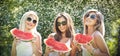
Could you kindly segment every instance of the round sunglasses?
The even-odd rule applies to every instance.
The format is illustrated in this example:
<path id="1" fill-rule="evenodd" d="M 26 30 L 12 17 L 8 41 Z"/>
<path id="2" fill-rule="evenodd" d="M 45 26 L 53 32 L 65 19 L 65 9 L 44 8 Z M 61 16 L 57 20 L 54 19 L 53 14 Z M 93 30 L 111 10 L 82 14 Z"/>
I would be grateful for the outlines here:
<path id="1" fill-rule="evenodd" d="M 95 19 L 96 17 L 96 15 L 94 14 L 87 14 L 86 17 L 90 17 L 91 19 Z"/>
<path id="2" fill-rule="evenodd" d="M 63 22 L 57 22 L 57 26 L 60 26 L 62 23 L 62 25 L 66 25 L 68 23 L 65 21 L 61 21 Z"/>
<path id="3" fill-rule="evenodd" d="M 37 22 L 37 20 L 33 20 L 32 18 L 28 17 L 27 20 L 28 21 L 30 22 L 31 20 L 35 25 Z"/>

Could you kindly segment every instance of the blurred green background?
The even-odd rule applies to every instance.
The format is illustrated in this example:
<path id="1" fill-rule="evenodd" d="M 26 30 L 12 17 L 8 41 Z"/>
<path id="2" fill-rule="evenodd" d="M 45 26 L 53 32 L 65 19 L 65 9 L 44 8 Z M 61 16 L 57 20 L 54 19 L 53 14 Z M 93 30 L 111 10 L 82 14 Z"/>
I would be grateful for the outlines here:
<path id="1" fill-rule="evenodd" d="M 40 20 L 39 19 L 39 24 L 37 28 L 37 30 L 41 33 L 42 37 L 42 41 L 51 33 L 52 33 L 53 22 L 56 15 L 57 14 L 61 12 L 66 12 L 70 14 L 74 22 L 75 30 L 76 33 L 81 33 L 83 32 L 82 17 L 82 16 L 86 10 L 93 8 L 98 10 L 104 15 L 105 29 L 105 37 L 104 37 L 107 44 L 109 48 L 110 54 L 112 56 L 116 56 L 117 52 L 118 46 L 120 47 L 118 44 L 119 43 L 118 39 L 119 39 L 118 37 L 120 33 L 117 32 L 120 31 L 120 1 L 118 0 L 0 0 L 0 56 L 10 56 L 12 43 L 13 39 L 12 34 L 11 36 L 10 31 L 11 29 L 19 26 L 20 20 L 23 14 L 28 11 L 31 10 L 36 11 L 38 15 Z M 44 42 L 42 45 L 43 49 L 43 53 L 45 49 L 45 47 Z"/>

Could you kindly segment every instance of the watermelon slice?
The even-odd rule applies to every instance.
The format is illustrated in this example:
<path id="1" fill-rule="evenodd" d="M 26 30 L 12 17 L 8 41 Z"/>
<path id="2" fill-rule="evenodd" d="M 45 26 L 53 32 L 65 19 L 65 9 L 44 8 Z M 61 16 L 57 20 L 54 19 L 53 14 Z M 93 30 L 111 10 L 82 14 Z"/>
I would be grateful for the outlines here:
<path id="1" fill-rule="evenodd" d="M 66 47 L 68 46 L 63 43 L 57 41 L 52 37 L 48 37 L 48 39 L 45 39 L 44 42 L 45 44 L 54 50 L 58 52 L 68 52 L 72 49 L 70 47 Z"/>
<path id="2" fill-rule="evenodd" d="M 24 32 L 16 28 L 15 28 L 11 30 L 10 29 L 11 34 L 15 36 L 17 39 L 29 41 L 33 39 L 34 35 L 33 37 L 32 33 Z"/>
<path id="3" fill-rule="evenodd" d="M 92 39 L 92 37 L 87 35 L 85 35 L 78 33 L 80 34 L 76 34 L 75 37 L 75 39 L 78 43 L 83 44 L 85 44 L 91 41 Z"/>
<path id="4" fill-rule="evenodd" d="M 51 38 L 45 39 L 44 38 L 44 43 L 48 46 L 52 48 L 54 45 L 55 40 L 54 39 L 50 37 Z"/>

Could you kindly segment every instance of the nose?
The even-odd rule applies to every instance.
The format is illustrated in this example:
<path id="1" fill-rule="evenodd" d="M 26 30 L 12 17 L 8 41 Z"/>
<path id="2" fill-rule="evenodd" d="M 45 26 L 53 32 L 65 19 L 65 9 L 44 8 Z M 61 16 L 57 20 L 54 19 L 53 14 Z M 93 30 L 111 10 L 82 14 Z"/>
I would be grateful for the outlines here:
<path id="1" fill-rule="evenodd" d="M 34 23 L 31 21 L 33 20 L 29 21 L 30 23 Z"/>
<path id="2" fill-rule="evenodd" d="M 61 27 L 64 25 L 60 24 L 60 28 Z"/>

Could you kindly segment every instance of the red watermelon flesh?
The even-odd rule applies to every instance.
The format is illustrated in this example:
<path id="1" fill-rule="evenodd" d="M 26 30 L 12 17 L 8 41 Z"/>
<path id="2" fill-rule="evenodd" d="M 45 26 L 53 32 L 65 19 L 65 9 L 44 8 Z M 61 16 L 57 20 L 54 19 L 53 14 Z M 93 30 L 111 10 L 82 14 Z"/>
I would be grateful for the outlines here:
<path id="1" fill-rule="evenodd" d="M 44 40 L 44 41 L 46 45 L 50 47 L 54 50 L 58 52 L 67 52 L 71 50 L 71 48 L 66 46 L 65 44 L 57 41 L 52 37 L 47 37 L 49 38 Z"/>
<path id="2" fill-rule="evenodd" d="M 55 43 L 53 49 L 59 52 L 59 51 L 61 52 L 65 52 L 71 51 L 68 49 L 71 49 L 67 47 L 64 43 L 58 42 L 56 40 L 56 45 Z M 69 51 L 67 51 L 67 50 L 68 50 Z"/>
<path id="3" fill-rule="evenodd" d="M 91 41 L 92 39 L 92 37 L 87 35 L 80 34 L 76 34 L 75 39 L 78 43 L 83 44 L 85 44 Z"/>
<path id="4" fill-rule="evenodd" d="M 47 46 L 52 47 L 54 45 L 54 41 L 56 41 L 52 38 L 47 38 L 49 39 L 44 39 L 44 42 Z"/>
<path id="5" fill-rule="evenodd" d="M 28 40 L 26 41 L 32 40 L 34 36 L 33 37 L 32 33 L 26 32 L 24 32 L 16 28 L 15 28 L 10 31 L 17 39 L 24 40 Z"/>

